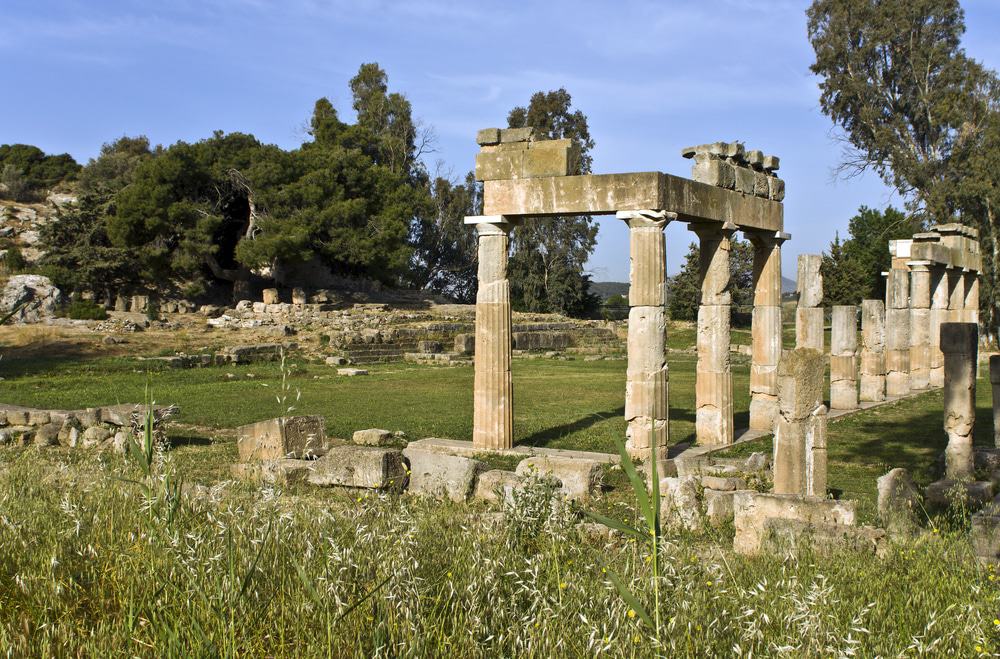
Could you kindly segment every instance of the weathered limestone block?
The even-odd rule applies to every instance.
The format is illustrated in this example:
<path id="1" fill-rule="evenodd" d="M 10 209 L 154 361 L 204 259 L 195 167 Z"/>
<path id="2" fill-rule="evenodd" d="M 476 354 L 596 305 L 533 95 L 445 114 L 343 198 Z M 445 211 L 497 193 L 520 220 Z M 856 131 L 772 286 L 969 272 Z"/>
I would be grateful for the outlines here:
<path id="1" fill-rule="evenodd" d="M 945 360 L 944 369 L 944 428 L 949 439 L 945 453 L 946 461 L 946 478 L 951 479 L 969 478 L 973 475 L 974 467 L 972 444 L 975 421 L 976 369 L 978 354 L 978 325 L 971 323 L 942 323 L 940 341 Z"/>
<path id="2" fill-rule="evenodd" d="M 1000 515 L 993 510 L 984 510 L 972 515 L 971 538 L 975 556 L 982 562 L 996 564 L 1000 563 Z"/>
<path id="3" fill-rule="evenodd" d="M 267 288 L 262 291 L 262 302 L 266 305 L 274 305 L 280 303 L 280 298 L 278 289 L 274 288 Z"/>
<path id="4" fill-rule="evenodd" d="M 741 478 L 736 477 L 714 476 L 702 476 L 701 483 L 706 490 L 727 491 L 732 491 L 746 488 L 746 482 Z"/>
<path id="5" fill-rule="evenodd" d="M 521 461 L 516 468 L 516 473 L 522 476 L 526 476 L 534 470 L 540 474 L 554 477 L 562 483 L 562 491 L 568 499 L 586 501 L 592 496 L 600 493 L 603 481 L 603 468 L 600 462 L 583 458 L 575 458 L 559 456 L 533 456 Z"/>
<path id="6" fill-rule="evenodd" d="M 100 426 L 92 426 L 84 431 L 81 437 L 80 445 L 84 448 L 92 448 L 97 446 L 112 436 L 112 432 L 108 429 Z"/>
<path id="7" fill-rule="evenodd" d="M 305 459 L 322 454 L 329 446 L 325 431 L 325 419 L 320 416 L 295 416 L 277 418 L 237 427 L 237 447 L 240 461 L 245 462 L 288 458 Z"/>
<path id="8" fill-rule="evenodd" d="M 922 498 L 908 471 L 901 468 L 895 468 L 877 479 L 877 506 L 879 517 L 885 525 L 906 524 L 913 522 L 921 510 Z"/>
<path id="9" fill-rule="evenodd" d="M 948 477 L 930 484 L 927 488 L 925 501 L 928 509 L 933 511 L 942 510 L 952 506 L 958 506 L 967 509 L 977 510 L 993 501 L 994 493 L 993 483 L 989 481 L 971 481 L 967 479 L 955 480 Z"/>
<path id="10" fill-rule="evenodd" d="M 963 322 L 965 303 L 965 278 L 963 272 L 957 268 L 949 268 L 947 272 L 949 296 L 947 311 L 947 322 Z"/>
<path id="11" fill-rule="evenodd" d="M 353 432 L 352 441 L 356 445 L 379 446 L 384 446 L 390 444 L 393 438 L 393 433 L 384 429 L 371 428 Z"/>
<path id="12" fill-rule="evenodd" d="M 786 551 L 789 556 L 802 547 L 808 547 L 810 551 L 819 555 L 829 555 L 846 550 L 857 552 L 866 552 L 881 556 L 885 550 L 887 534 L 883 529 L 864 526 L 851 526 L 793 519 L 769 518 L 765 522 L 762 549 L 770 555 L 779 556 Z"/>
<path id="13" fill-rule="evenodd" d="M 334 486 L 386 490 L 402 490 L 406 480 L 406 471 L 400 450 L 390 448 L 345 445 L 332 448 L 318 460 L 312 461 L 311 471 L 306 479 L 312 485 L 328 487 Z"/>
<path id="14" fill-rule="evenodd" d="M 823 404 L 824 360 L 822 353 L 809 349 L 797 349 L 784 356 L 779 367 L 779 417 L 775 427 L 774 450 L 774 492 L 778 494 L 793 494 L 826 496 L 826 408 Z"/>
<path id="15" fill-rule="evenodd" d="M 489 501 L 511 501 L 513 491 L 523 485 L 524 477 L 514 472 L 502 470 L 491 470 L 480 474 L 475 485 L 474 498 Z"/>
<path id="16" fill-rule="evenodd" d="M 308 296 L 304 288 L 297 287 L 292 289 L 292 304 L 296 304 L 303 305 L 308 303 Z"/>
<path id="17" fill-rule="evenodd" d="M 454 352 L 460 355 L 473 355 L 475 352 L 475 334 L 463 334 L 465 333 L 455 335 Z"/>
<path id="18" fill-rule="evenodd" d="M 661 523 L 665 526 L 680 526 L 689 530 L 696 530 L 702 526 L 704 518 L 700 496 L 699 477 L 691 475 L 682 477 L 668 477 L 660 479 L 661 511 Z"/>
<path id="19" fill-rule="evenodd" d="M 573 140 L 567 139 L 524 141 L 515 144 L 505 143 L 501 132 L 501 144 L 497 146 L 485 146 L 480 153 L 476 154 L 475 177 L 480 181 L 513 180 L 528 178 L 567 176 L 575 173 L 579 160 L 579 147 Z"/>
<path id="20" fill-rule="evenodd" d="M 507 276 L 509 233 L 513 225 L 502 218 L 481 218 L 466 218 L 466 223 L 475 223 L 479 236 L 478 288 L 476 306 L 476 338 L 475 353 L 473 442 L 476 447 L 488 450 L 511 448 L 513 444 L 513 389 L 511 373 L 512 329 L 509 283 Z"/>
<path id="21" fill-rule="evenodd" d="M 991 385 L 994 432 L 994 440 L 996 448 L 1000 448 L 1000 355 L 991 355 L 989 361 L 989 372 Z"/>
<path id="22" fill-rule="evenodd" d="M 857 306 L 834 306 L 832 311 L 831 356 L 830 376 L 831 382 L 831 408 L 836 409 L 855 409 L 858 405 L 857 376 Z"/>
<path id="23" fill-rule="evenodd" d="M 48 424 L 37 426 L 34 439 L 34 445 L 41 447 L 55 446 L 59 444 L 58 438 L 61 428 L 61 423 L 48 423 Z"/>
<path id="24" fill-rule="evenodd" d="M 800 307 L 796 307 L 796 348 L 807 348 L 823 352 L 825 347 L 824 324 L 824 310 L 820 307 Z"/>
<path id="25" fill-rule="evenodd" d="M 710 524 L 714 526 L 720 526 L 733 521 L 734 515 L 734 499 L 740 492 L 744 492 L 747 490 L 722 491 L 706 489 L 703 493 L 705 514 Z"/>
<path id="26" fill-rule="evenodd" d="M 317 461 L 286 458 L 287 459 L 269 460 L 254 462 L 241 462 L 231 465 L 230 472 L 234 478 L 255 483 L 285 485 L 302 482 L 306 482 L 313 471 Z"/>
<path id="27" fill-rule="evenodd" d="M 908 308 L 896 308 L 888 307 L 886 311 L 886 392 L 888 396 L 902 396 L 908 394 L 910 390 L 910 333 L 909 329 L 910 313 Z"/>
<path id="28" fill-rule="evenodd" d="M 755 555 L 761 550 L 766 538 L 766 521 L 773 518 L 798 520 L 812 524 L 832 524 L 852 527 L 855 523 L 855 504 L 851 501 L 839 501 L 789 494 L 772 494 L 749 491 L 736 492 L 733 499 L 735 535 L 733 548 L 737 553 Z"/>
<path id="29" fill-rule="evenodd" d="M 456 502 L 465 502 L 473 493 L 477 476 L 485 470 L 485 464 L 475 459 L 413 448 L 408 448 L 403 451 L 403 455 L 409 463 L 410 474 L 408 492 L 440 498 L 446 498 Z"/>

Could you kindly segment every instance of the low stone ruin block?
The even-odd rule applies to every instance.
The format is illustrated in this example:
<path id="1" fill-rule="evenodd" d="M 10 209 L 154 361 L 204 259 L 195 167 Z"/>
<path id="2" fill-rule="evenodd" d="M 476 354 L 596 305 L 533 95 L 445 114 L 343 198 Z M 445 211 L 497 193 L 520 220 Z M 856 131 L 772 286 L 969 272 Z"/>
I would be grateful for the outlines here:
<path id="1" fill-rule="evenodd" d="M 473 493 L 477 477 L 485 468 L 484 464 L 475 459 L 410 448 L 403 451 L 404 458 L 409 462 L 410 475 L 408 489 L 410 493 L 449 499 L 456 502 L 465 502 Z"/>
<path id="2" fill-rule="evenodd" d="M 848 550 L 882 555 L 886 548 L 886 532 L 882 529 L 870 527 L 860 527 L 785 518 L 769 518 L 764 521 L 764 530 L 761 548 L 771 554 L 794 553 L 797 549 L 807 547 L 821 555 L 828 555 L 838 551 Z"/>
<path id="3" fill-rule="evenodd" d="M 262 290 L 262 302 L 266 305 L 272 305 L 280 303 L 280 298 L 278 289 L 274 288 L 270 288 Z"/>
<path id="4" fill-rule="evenodd" d="M 347 364 L 348 362 L 346 358 L 339 356 L 330 356 L 325 358 L 325 362 L 327 365 L 334 366 L 342 366 Z"/>
<path id="5" fill-rule="evenodd" d="M 502 470 L 491 470 L 480 474 L 475 485 L 474 494 L 475 498 L 493 502 L 510 500 L 514 490 L 519 488 L 523 485 L 524 477 L 514 472 Z"/>
<path id="6" fill-rule="evenodd" d="M 534 470 L 543 475 L 549 475 L 562 482 L 562 491 L 568 499 L 583 501 L 589 500 L 591 496 L 600 493 L 603 480 L 602 463 L 592 460 L 559 456 L 533 456 L 521 461 L 516 468 L 517 475 L 526 476 Z"/>
<path id="7" fill-rule="evenodd" d="M 704 502 L 705 514 L 710 524 L 717 527 L 733 521 L 734 513 L 734 499 L 740 490 L 734 491 L 705 490 L 703 494 L 704 498 Z"/>
<path id="8" fill-rule="evenodd" d="M 704 476 L 701 480 L 702 486 L 706 489 L 721 491 L 732 491 L 746 488 L 746 483 L 742 478 L 734 477 Z"/>
<path id="9" fill-rule="evenodd" d="M 660 515 L 663 526 L 672 526 L 679 525 L 690 530 L 695 530 L 701 527 L 703 523 L 703 513 L 702 506 L 699 496 L 699 477 L 691 475 L 682 477 L 667 477 L 660 480 L 661 508 Z"/>
<path id="10" fill-rule="evenodd" d="M 325 419 L 321 416 L 297 416 L 293 417 L 281 417 L 242 426 L 237 429 L 237 445 L 240 461 L 245 462 L 292 458 L 303 459 L 320 455 L 330 446 L 325 434 Z"/>
<path id="11" fill-rule="evenodd" d="M 387 430 L 373 428 L 371 429 L 360 430 L 353 433 L 352 440 L 354 444 L 372 446 L 384 446 L 390 443 L 393 438 L 393 433 Z"/>
<path id="12" fill-rule="evenodd" d="M 981 562 L 1000 563 L 1000 514 L 996 514 L 992 511 L 982 511 L 972 516 L 971 537 L 974 553 Z"/>
<path id="13" fill-rule="evenodd" d="M 28 426 L 29 411 L 25 410 L 8 410 L 6 414 L 6 423 L 12 426 Z"/>
<path id="14" fill-rule="evenodd" d="M 922 498 L 908 471 L 901 468 L 895 468 L 877 479 L 877 508 L 879 517 L 883 524 L 889 524 L 906 523 L 914 520 L 922 505 Z"/>
<path id="15" fill-rule="evenodd" d="M 0 446 L 8 445 L 23 446 L 27 446 L 33 441 L 34 437 L 35 429 L 29 426 L 23 425 L 14 425 L 0 429 Z"/>
<path id="16" fill-rule="evenodd" d="M 942 510 L 957 504 L 966 506 L 971 509 L 975 510 L 987 504 L 993 499 L 994 493 L 992 481 L 969 481 L 965 482 L 948 479 L 943 479 L 930 484 L 926 491 L 926 503 L 928 508 Z"/>
<path id="17" fill-rule="evenodd" d="M 231 467 L 231 473 L 234 478 L 256 483 L 284 485 L 299 482 L 305 482 L 311 473 L 316 461 L 295 459 L 280 459 L 255 462 L 234 463 Z"/>
<path id="18" fill-rule="evenodd" d="M 744 491 L 737 493 L 733 498 L 735 534 L 733 548 L 739 554 L 757 554 L 762 548 L 766 531 L 765 524 L 768 519 L 775 518 L 798 520 L 814 524 L 831 524 L 851 526 L 855 525 L 855 503 L 851 501 L 837 501 L 815 497 L 790 494 L 775 494 Z"/>
<path id="19" fill-rule="evenodd" d="M 417 342 L 419 352 L 432 354 L 441 353 L 443 349 L 442 345 L 439 341 L 429 340 L 421 340 Z"/>
<path id="20" fill-rule="evenodd" d="M 405 486 L 406 472 L 399 449 L 348 445 L 331 448 L 324 456 L 312 462 L 311 471 L 307 478 L 307 482 L 313 485 L 326 487 L 333 486 L 399 491 Z"/>
<path id="21" fill-rule="evenodd" d="M 41 447 L 54 446 L 59 444 L 58 438 L 61 428 L 61 423 L 49 423 L 49 424 L 38 426 L 34 438 L 34 444 Z"/>

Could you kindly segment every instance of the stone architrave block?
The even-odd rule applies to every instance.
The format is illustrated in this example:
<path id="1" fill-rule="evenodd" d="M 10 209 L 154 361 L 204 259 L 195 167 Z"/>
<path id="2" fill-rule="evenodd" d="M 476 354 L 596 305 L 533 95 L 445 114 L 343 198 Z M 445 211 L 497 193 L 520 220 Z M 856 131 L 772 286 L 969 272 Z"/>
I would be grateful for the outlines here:
<path id="1" fill-rule="evenodd" d="M 769 189 L 769 198 L 774 201 L 781 202 L 785 199 L 785 183 L 783 179 L 774 176 L 768 177 Z"/>
<path id="2" fill-rule="evenodd" d="M 530 141 L 534 139 L 534 127 L 523 127 L 521 128 L 509 128 L 499 129 L 499 141 L 504 144 Z"/>
<path id="3" fill-rule="evenodd" d="M 692 168 L 692 179 L 699 182 L 731 190 L 735 188 L 735 169 L 733 165 L 725 160 L 712 158 L 698 158 Z"/>
<path id="4" fill-rule="evenodd" d="M 735 191 L 754 196 L 756 183 L 756 172 L 749 168 L 736 166 L 734 169 L 735 177 Z"/>
<path id="5" fill-rule="evenodd" d="M 500 128 L 486 128 L 478 131 L 476 139 L 477 144 L 481 146 L 500 144 Z"/>
<path id="6" fill-rule="evenodd" d="M 326 487 L 333 486 L 398 491 L 402 489 L 406 481 L 406 472 L 400 449 L 346 445 L 332 448 L 324 455 L 313 463 L 307 481 L 313 485 Z"/>
<path id="7" fill-rule="evenodd" d="M 592 495 L 600 493 L 603 480 L 603 468 L 601 463 L 593 460 L 560 456 L 533 456 L 520 461 L 515 472 L 523 477 L 535 471 L 542 475 L 556 477 L 562 484 L 562 490 L 569 499 L 581 501 L 588 501 Z"/>
<path id="8" fill-rule="evenodd" d="M 484 463 L 471 458 L 412 448 L 408 448 L 403 451 L 403 456 L 409 462 L 410 478 L 407 492 L 441 498 L 446 498 L 456 502 L 465 502 L 473 493 L 478 475 L 486 469 Z"/>
<path id="9" fill-rule="evenodd" d="M 244 462 L 281 459 L 288 458 L 304 459 L 322 454 L 329 446 L 325 431 L 325 419 L 321 416 L 294 416 L 292 417 L 281 417 L 246 425 L 237 428 L 237 445 L 240 461 Z"/>
<path id="10" fill-rule="evenodd" d="M 855 526 L 855 502 L 830 500 L 818 497 L 761 493 L 750 491 L 740 491 L 733 496 L 733 507 L 735 532 L 733 548 L 737 553 L 751 555 L 759 553 L 766 538 L 766 524 L 768 519 L 778 518 L 803 521 L 812 524 L 832 524 L 846 526 Z"/>

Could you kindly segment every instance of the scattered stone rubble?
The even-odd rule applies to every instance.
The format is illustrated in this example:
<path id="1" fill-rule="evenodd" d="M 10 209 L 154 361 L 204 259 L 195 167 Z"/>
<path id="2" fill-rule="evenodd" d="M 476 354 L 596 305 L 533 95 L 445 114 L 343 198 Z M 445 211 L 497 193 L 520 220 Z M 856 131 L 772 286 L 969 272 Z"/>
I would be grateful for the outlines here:
<path id="1" fill-rule="evenodd" d="M 58 446 L 73 448 L 109 448 L 123 453 L 127 438 L 141 436 L 147 410 L 146 406 L 126 404 L 80 410 L 45 410 L 9 405 L 0 405 L 0 445 L 35 446 L 39 447 Z M 162 430 L 163 424 L 179 410 L 174 406 L 155 406 L 154 411 L 154 432 L 159 439 L 163 439 Z"/>

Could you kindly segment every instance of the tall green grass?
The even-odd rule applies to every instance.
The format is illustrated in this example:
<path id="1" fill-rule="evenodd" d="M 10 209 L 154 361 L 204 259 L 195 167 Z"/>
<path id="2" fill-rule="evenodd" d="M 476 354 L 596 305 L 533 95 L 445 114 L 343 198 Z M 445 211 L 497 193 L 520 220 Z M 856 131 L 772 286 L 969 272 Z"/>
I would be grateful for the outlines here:
<path id="1" fill-rule="evenodd" d="M 692 538 L 665 532 L 658 546 L 660 648 L 648 626 L 632 616 L 602 567 L 613 569 L 630 590 L 648 595 L 652 567 L 648 551 L 623 536 L 611 536 L 577 524 L 579 514 L 566 504 L 553 504 L 554 489 L 539 481 L 500 510 L 359 493 L 306 496 L 228 485 L 193 490 L 174 512 L 128 479 L 145 482 L 142 466 L 109 454 L 4 448 L 0 453 L 0 646 L 10 656 L 528 656 L 703 656 L 758 655 L 823 656 L 971 655 L 998 650 L 1000 593 L 994 573 L 972 561 L 968 539 L 960 532 L 941 532 L 893 549 L 885 560 L 859 554 L 739 557 L 726 550 L 726 533 Z M 646 524 L 625 506 L 613 512 L 635 524 Z M 152 476 L 173 470 L 168 452 Z"/>

